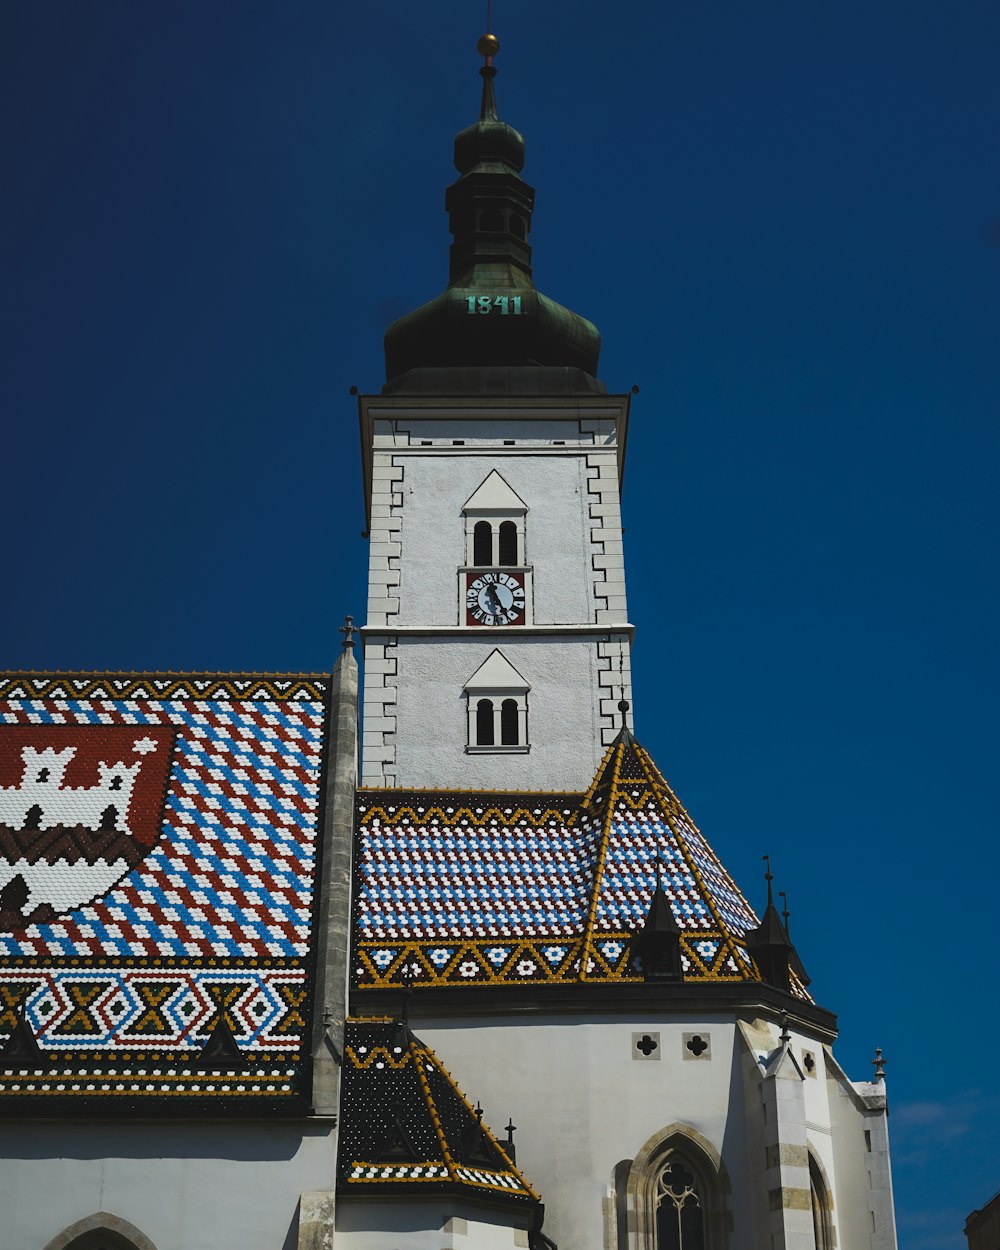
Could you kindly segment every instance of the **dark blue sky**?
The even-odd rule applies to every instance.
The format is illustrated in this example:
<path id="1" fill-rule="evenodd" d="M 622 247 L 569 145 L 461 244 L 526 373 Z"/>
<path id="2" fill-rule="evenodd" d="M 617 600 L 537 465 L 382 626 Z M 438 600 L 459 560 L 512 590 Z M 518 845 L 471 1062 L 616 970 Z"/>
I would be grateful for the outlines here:
<path id="1" fill-rule="evenodd" d="M 961 1246 L 964 1216 L 1000 1188 L 996 901 L 998 328 L 1000 324 L 1000 104 L 996 66 L 1000 11 L 993 2 L 608 4 L 495 0 L 501 114 L 525 132 L 537 206 L 532 238 L 539 288 L 598 323 L 604 335 L 602 375 L 612 391 L 637 383 L 624 496 L 638 732 L 753 902 L 761 902 L 760 854 L 770 852 L 817 999 L 841 1015 L 840 1060 L 860 1080 L 877 1043 L 887 1051 L 900 1237 L 904 1250 Z M 19 2 L 0 9 L 0 295 L 7 583 L 0 620 L 0 655 L 7 668 L 326 669 L 335 657 L 343 613 L 363 618 L 365 560 L 354 385 L 376 391 L 386 322 L 443 289 L 449 240 L 443 206 L 453 134 L 477 115 L 479 4 L 358 3 Z"/>

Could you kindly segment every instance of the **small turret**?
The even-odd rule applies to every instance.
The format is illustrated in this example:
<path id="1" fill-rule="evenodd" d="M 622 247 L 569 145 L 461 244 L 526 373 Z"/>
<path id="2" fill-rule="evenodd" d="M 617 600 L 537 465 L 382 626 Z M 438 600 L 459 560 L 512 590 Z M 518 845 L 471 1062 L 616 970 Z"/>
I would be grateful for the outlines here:
<path id="1" fill-rule="evenodd" d="M 680 947 L 680 931 L 661 883 L 661 863 L 658 855 L 656 861 L 656 883 L 644 924 L 636 943 L 641 960 L 641 971 L 646 982 L 674 982 L 682 980 L 682 969 Z M 628 734 L 628 729 L 623 727 L 622 734 Z"/>
<path id="2" fill-rule="evenodd" d="M 791 973 L 795 973 L 803 986 L 808 985 L 809 980 L 789 936 L 787 925 L 787 911 L 783 922 L 774 903 L 772 889 L 773 875 L 770 870 L 769 856 L 764 855 L 767 866 L 765 877 L 767 884 L 767 905 L 760 925 L 746 933 L 746 946 L 757 967 L 764 982 L 788 993 L 791 989 Z"/>

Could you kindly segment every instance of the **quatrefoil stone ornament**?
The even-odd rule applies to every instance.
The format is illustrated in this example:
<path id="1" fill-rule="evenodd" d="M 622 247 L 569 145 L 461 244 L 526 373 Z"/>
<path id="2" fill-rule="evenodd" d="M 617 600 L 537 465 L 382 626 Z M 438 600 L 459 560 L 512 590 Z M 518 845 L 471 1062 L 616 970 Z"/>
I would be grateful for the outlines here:
<path id="1" fill-rule="evenodd" d="M 711 1038 L 707 1032 L 686 1032 L 682 1035 L 683 1047 L 683 1058 L 687 1060 L 707 1060 L 711 1058 Z"/>
<path id="2" fill-rule="evenodd" d="M 638 1060 L 659 1060 L 661 1056 L 660 1033 L 651 1031 L 632 1032 L 632 1058 Z"/>

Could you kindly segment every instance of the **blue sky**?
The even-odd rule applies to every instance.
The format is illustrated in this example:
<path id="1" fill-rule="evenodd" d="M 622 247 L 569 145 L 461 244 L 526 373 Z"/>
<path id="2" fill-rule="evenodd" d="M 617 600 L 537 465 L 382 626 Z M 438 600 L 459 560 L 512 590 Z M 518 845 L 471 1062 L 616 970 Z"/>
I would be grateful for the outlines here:
<path id="1" fill-rule="evenodd" d="M 840 1015 L 839 1059 L 862 1079 L 876 1044 L 887 1053 L 900 1244 L 907 1250 L 960 1246 L 965 1215 L 999 1188 L 996 931 L 998 307 L 1000 300 L 1000 95 L 995 88 L 1000 12 L 994 3 L 668 4 L 496 0 L 500 110 L 528 138 L 526 176 L 538 191 L 532 238 L 539 289 L 596 321 L 604 336 L 601 375 L 613 391 L 636 384 L 624 495 L 637 732 L 753 902 L 762 899 L 761 854 L 770 853 L 817 999 Z M 477 115 L 480 6 L 466 3 L 130 3 L 8 3 L 0 17 L 0 244 L 8 589 L 0 619 L 0 654 L 6 667 L 325 670 L 335 658 L 342 615 L 363 617 L 365 548 L 353 386 L 378 390 L 384 326 L 446 283 L 451 137 Z"/>

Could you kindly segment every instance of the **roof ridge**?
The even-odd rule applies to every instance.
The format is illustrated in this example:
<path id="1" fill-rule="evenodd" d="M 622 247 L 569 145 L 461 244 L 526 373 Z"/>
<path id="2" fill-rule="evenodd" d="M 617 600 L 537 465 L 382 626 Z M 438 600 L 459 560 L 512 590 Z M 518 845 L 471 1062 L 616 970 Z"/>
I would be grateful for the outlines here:
<path id="1" fill-rule="evenodd" d="M 686 836 L 671 809 L 675 807 L 682 813 L 684 819 L 698 835 L 723 875 L 739 896 L 743 898 L 742 892 L 727 872 L 678 797 L 663 777 L 649 755 L 639 743 L 635 741 L 634 746 L 637 759 L 650 785 L 663 805 L 663 816 L 671 831 L 685 863 L 695 880 L 721 936 L 736 964 L 743 972 L 743 980 L 753 980 L 753 966 L 741 956 L 728 926 L 723 920 L 711 891 L 701 874 L 688 846 Z"/>
<path id="2" fill-rule="evenodd" d="M 477 1119 L 479 1126 L 507 1164 L 511 1172 L 516 1175 L 531 1196 L 540 1201 L 539 1195 L 517 1166 L 511 1160 L 484 1120 L 475 1111 L 464 1092 L 444 1066 L 434 1051 L 426 1043 L 420 1042 L 423 1052 L 434 1065 L 471 1116 Z M 419 1064 L 415 1064 L 441 1143 L 446 1163 L 450 1170 L 454 1163 L 444 1141 L 443 1132 L 430 1089 L 423 1071 Z M 416 1039 L 411 1033 L 412 1045 L 418 1044 Z M 461 1180 L 456 1171 L 453 1179 Z"/>
<path id="3" fill-rule="evenodd" d="M 456 1183 L 461 1183 L 455 1162 L 449 1147 L 437 1107 L 423 1068 L 418 1060 L 417 1041 L 411 1031 L 408 1046 L 411 1062 L 413 1063 L 442 1154 L 442 1158 L 448 1170 L 449 1178 Z M 445 1071 L 434 1053 L 423 1047 L 429 1058 L 435 1061 L 440 1070 Z"/>
<path id="4" fill-rule="evenodd" d="M 616 738 L 607 748 L 598 766 L 590 785 L 580 801 L 580 808 L 588 807 L 609 763 L 612 754 L 620 743 L 620 739 Z"/>
<path id="5" fill-rule="evenodd" d="M 692 818 L 682 802 L 664 777 L 650 755 L 640 744 L 636 743 L 638 749 L 647 760 L 653 775 L 651 779 L 656 787 L 665 789 L 699 838 L 706 852 L 733 891 L 739 896 L 756 922 L 760 924 L 761 918 L 747 898 L 744 892 L 719 857 L 701 829 Z"/>
<path id="6" fill-rule="evenodd" d="M 612 767 L 612 774 L 602 817 L 602 830 L 596 858 L 587 918 L 580 946 L 578 980 L 586 982 L 588 961 L 591 957 L 591 947 L 601 885 L 615 807 L 614 796 L 618 782 L 624 750 L 624 741 L 618 738 L 610 749 L 616 753 Z M 598 779 L 603 778 L 607 770 L 606 765 L 598 772 L 593 789 L 597 789 Z"/>

